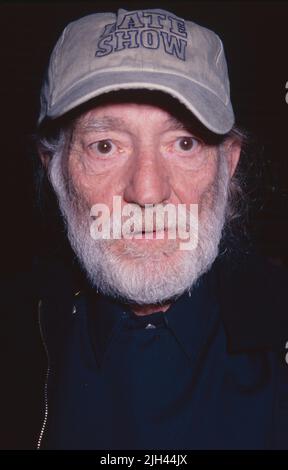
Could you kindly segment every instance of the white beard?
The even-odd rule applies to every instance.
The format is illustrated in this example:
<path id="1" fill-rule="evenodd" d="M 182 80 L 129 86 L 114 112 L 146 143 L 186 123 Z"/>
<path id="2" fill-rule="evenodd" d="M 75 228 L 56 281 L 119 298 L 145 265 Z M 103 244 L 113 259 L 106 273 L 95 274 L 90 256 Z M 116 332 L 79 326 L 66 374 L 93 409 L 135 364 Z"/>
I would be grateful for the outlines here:
<path id="1" fill-rule="evenodd" d="M 84 202 L 78 199 L 75 203 L 66 186 L 61 163 L 61 152 L 55 154 L 49 168 L 49 178 L 58 198 L 60 208 L 66 222 L 68 238 L 72 247 L 91 283 L 100 293 L 120 299 L 125 302 L 141 305 L 162 304 L 169 300 L 176 298 L 186 291 L 191 291 L 199 277 L 209 270 L 217 255 L 224 225 L 228 194 L 229 178 L 227 160 L 219 149 L 219 165 L 215 183 L 201 209 L 199 216 L 199 222 L 198 243 L 196 248 L 190 251 L 179 250 L 179 243 L 174 240 L 167 240 L 157 245 L 157 249 L 151 244 L 138 244 L 129 240 L 94 240 L 90 234 L 90 225 L 89 208 L 84 209 Z"/>

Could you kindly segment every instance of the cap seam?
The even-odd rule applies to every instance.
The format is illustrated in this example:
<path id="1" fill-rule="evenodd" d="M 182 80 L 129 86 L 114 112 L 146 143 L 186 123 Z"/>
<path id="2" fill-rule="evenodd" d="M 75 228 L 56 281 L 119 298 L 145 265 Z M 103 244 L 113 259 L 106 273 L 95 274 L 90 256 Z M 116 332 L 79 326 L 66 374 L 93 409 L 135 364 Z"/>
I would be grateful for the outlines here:
<path id="1" fill-rule="evenodd" d="M 68 30 L 70 30 L 70 24 L 68 24 L 63 31 L 59 39 L 55 49 L 54 74 L 53 72 L 53 82 L 58 80 L 58 75 L 60 56 L 60 51 L 63 45 L 64 40 L 65 40 Z M 53 85 L 51 92 L 51 93 L 50 99 L 52 106 L 54 102 L 55 88 Z"/>
<path id="2" fill-rule="evenodd" d="M 215 62 L 218 67 L 218 63 L 222 50 L 223 52 L 223 44 L 219 36 L 217 35 L 216 35 L 219 41 L 219 47 L 217 53 L 216 60 Z"/>

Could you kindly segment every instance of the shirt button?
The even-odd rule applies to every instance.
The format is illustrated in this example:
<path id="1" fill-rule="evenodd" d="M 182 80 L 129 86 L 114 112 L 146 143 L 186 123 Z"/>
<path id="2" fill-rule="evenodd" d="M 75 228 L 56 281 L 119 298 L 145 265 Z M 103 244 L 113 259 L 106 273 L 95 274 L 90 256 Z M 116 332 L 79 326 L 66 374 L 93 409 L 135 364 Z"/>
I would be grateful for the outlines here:
<path id="1" fill-rule="evenodd" d="M 145 327 L 145 329 L 155 329 L 156 327 L 156 326 L 150 323 L 146 325 L 148 326 Z"/>

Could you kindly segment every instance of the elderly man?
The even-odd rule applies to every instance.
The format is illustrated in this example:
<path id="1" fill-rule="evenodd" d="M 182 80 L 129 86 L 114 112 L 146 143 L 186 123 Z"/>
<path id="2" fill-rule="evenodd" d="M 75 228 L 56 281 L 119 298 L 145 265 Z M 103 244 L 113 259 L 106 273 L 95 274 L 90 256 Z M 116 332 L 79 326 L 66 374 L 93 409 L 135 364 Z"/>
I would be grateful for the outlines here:
<path id="1" fill-rule="evenodd" d="M 54 48 L 42 90 L 38 146 L 42 166 L 56 195 L 67 230 L 67 235 L 78 262 L 73 264 L 82 274 L 80 287 L 71 270 L 58 265 L 50 270 L 51 283 L 45 284 L 39 306 L 41 331 L 49 362 L 45 392 L 46 410 L 38 444 L 41 449 L 254 449 L 287 448 L 288 408 L 288 366 L 285 361 L 285 346 L 288 339 L 287 321 L 283 307 L 286 278 L 264 261 L 249 256 L 244 248 L 231 243 L 231 225 L 236 216 L 235 203 L 241 189 L 235 172 L 240 155 L 243 136 L 235 126 L 229 91 L 229 83 L 222 41 L 212 31 L 163 10 L 128 11 L 121 9 L 116 13 L 99 13 L 87 16 L 68 25 Z"/>

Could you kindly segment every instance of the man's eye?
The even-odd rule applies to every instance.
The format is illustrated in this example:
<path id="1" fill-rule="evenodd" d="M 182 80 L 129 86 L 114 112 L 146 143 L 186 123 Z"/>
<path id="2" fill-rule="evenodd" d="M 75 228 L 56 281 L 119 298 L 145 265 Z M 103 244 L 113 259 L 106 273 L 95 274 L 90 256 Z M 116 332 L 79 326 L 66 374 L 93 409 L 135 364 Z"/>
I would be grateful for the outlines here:
<path id="1" fill-rule="evenodd" d="M 106 140 L 101 140 L 97 142 L 95 142 L 89 145 L 89 148 L 93 150 L 96 154 L 101 155 L 108 155 L 112 154 L 115 150 L 116 147 L 115 144 L 113 144 L 111 140 L 105 139 Z"/>
<path id="2" fill-rule="evenodd" d="M 198 140 L 192 137 L 188 136 L 189 137 L 181 137 L 177 139 L 175 143 L 175 147 L 176 151 L 185 152 L 191 152 L 191 151 L 196 149 L 199 144 Z"/>

